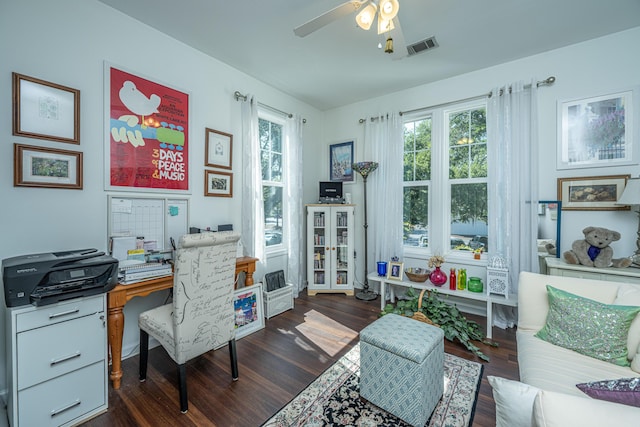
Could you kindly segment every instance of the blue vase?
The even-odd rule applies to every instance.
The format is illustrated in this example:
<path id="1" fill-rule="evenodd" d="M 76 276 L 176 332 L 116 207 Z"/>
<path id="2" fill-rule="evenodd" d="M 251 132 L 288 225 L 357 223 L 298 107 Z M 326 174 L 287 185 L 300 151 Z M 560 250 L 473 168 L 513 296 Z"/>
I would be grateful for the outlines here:
<path id="1" fill-rule="evenodd" d="M 378 276 L 386 276 L 387 272 L 387 262 L 378 261 L 377 264 L 377 268 Z"/>

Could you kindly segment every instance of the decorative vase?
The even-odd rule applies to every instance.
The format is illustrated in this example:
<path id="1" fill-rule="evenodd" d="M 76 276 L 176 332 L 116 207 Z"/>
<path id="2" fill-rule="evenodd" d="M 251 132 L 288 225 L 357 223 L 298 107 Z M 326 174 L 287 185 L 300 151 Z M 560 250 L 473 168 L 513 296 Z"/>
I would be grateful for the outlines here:
<path id="1" fill-rule="evenodd" d="M 430 282 L 436 286 L 442 286 L 447 280 L 447 276 L 445 273 L 441 271 L 440 266 L 436 266 L 435 268 L 430 274 L 429 278 Z"/>

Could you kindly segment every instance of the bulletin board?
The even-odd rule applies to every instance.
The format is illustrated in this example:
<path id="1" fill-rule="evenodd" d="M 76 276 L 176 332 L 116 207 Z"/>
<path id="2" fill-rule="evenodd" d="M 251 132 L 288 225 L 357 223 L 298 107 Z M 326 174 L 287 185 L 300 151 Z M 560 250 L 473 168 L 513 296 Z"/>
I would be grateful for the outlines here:
<path id="1" fill-rule="evenodd" d="M 170 239 L 173 238 L 177 244 L 180 237 L 188 233 L 189 225 L 189 199 L 175 197 L 161 198 L 163 197 L 122 196 L 108 195 L 108 241 L 113 237 L 143 237 L 146 242 L 156 242 L 156 249 L 162 251 L 171 249 Z"/>

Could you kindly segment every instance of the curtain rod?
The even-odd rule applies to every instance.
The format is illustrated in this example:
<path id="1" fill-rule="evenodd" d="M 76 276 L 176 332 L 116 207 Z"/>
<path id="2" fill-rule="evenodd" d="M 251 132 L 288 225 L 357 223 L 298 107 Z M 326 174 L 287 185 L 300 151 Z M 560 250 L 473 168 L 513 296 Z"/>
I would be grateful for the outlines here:
<path id="1" fill-rule="evenodd" d="M 288 113 L 283 111 L 265 104 L 258 102 L 258 105 L 263 108 L 270 110 L 273 112 L 278 113 L 288 118 L 292 118 L 294 114 Z M 234 93 L 234 97 L 237 102 L 241 99 L 243 100 L 241 101 L 247 101 L 247 95 L 242 95 L 239 91 L 235 91 Z M 306 123 L 306 118 L 303 118 L 301 122 Z"/>
<path id="2" fill-rule="evenodd" d="M 428 109 L 439 108 L 459 103 L 472 101 L 484 98 L 489 98 L 493 96 L 493 92 L 489 92 L 489 93 L 459 100 L 455 101 L 448 102 L 426 107 L 405 111 L 400 111 L 400 115 L 423 111 Z M 536 82 L 536 87 L 552 85 L 556 80 L 556 76 L 551 76 L 543 80 Z M 532 84 L 528 84 L 523 87 L 526 88 L 530 88 Z M 366 119 L 360 119 L 358 123 L 363 123 Z M 501 96 L 503 93 L 502 89 L 499 95 Z M 511 90 L 511 87 L 508 88 Z"/>

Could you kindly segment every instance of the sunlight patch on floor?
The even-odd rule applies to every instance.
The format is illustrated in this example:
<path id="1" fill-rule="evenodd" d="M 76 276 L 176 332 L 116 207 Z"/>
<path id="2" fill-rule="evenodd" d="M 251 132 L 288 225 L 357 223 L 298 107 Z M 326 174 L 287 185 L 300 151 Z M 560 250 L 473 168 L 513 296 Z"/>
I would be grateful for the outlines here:
<path id="1" fill-rule="evenodd" d="M 330 356 L 334 356 L 347 346 L 353 340 L 358 336 L 359 333 L 314 310 L 309 310 L 305 315 L 304 323 L 296 326 L 296 330 L 309 341 L 314 345 L 319 348 Z M 304 344 L 297 339 L 299 345 Z M 305 343 L 304 346 L 309 345 Z"/>

